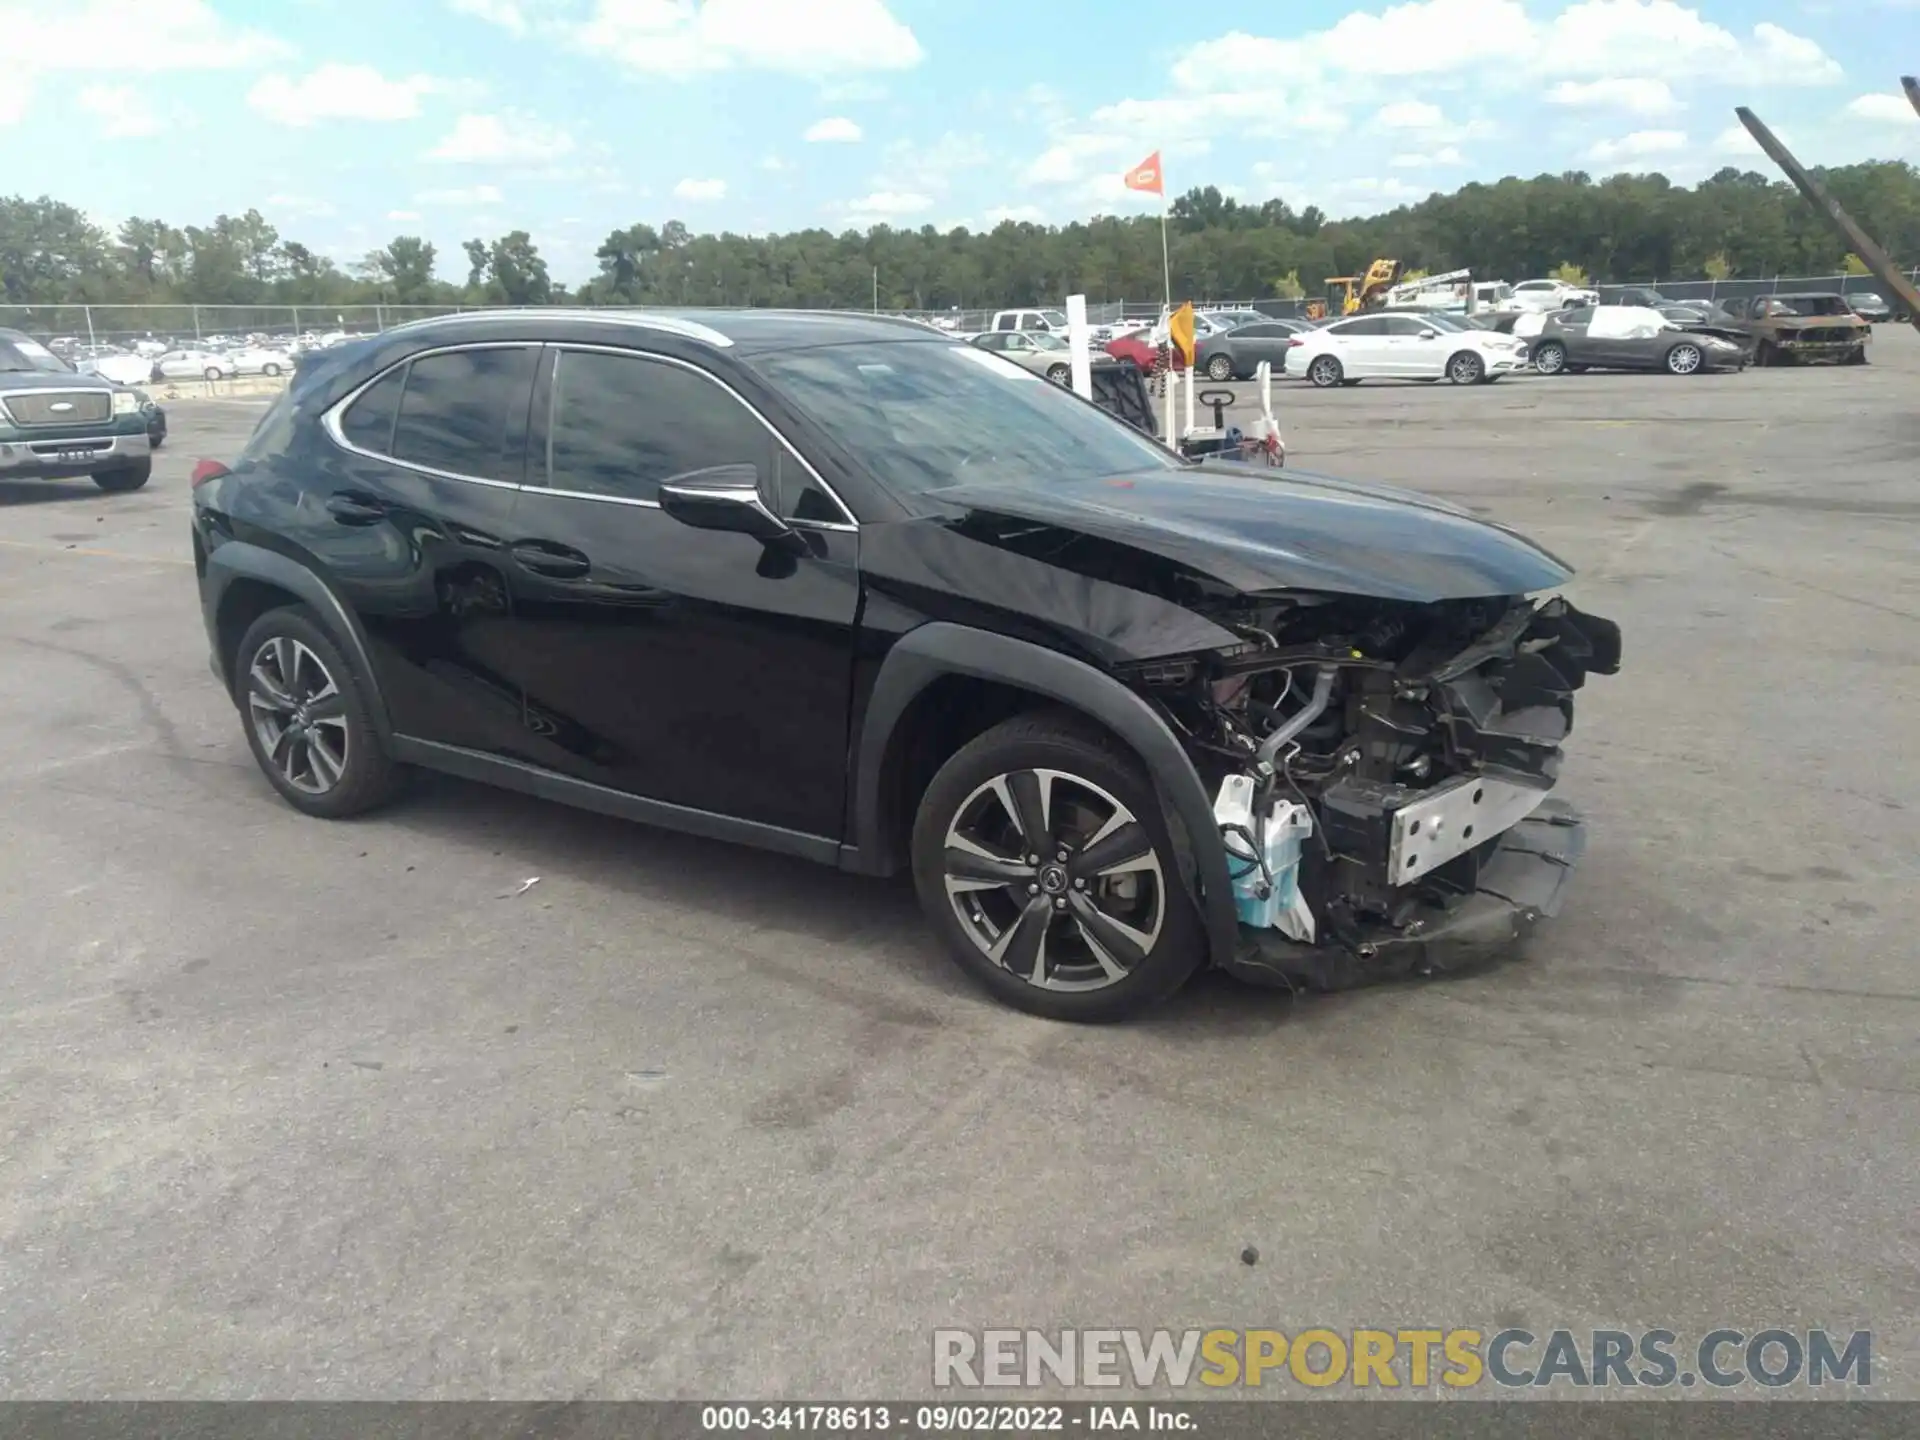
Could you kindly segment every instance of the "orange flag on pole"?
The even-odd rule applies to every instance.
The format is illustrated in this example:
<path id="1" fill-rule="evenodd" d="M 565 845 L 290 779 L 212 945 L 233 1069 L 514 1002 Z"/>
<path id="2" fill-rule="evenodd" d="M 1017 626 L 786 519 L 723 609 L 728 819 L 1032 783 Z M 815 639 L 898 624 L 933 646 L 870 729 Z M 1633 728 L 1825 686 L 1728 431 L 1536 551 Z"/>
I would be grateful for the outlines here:
<path id="1" fill-rule="evenodd" d="M 1156 150 L 1135 168 L 1125 173 L 1123 180 L 1125 187 L 1132 190 L 1146 192 L 1164 196 L 1164 186 L 1160 152 Z"/>
<path id="2" fill-rule="evenodd" d="M 1191 302 L 1186 302 L 1171 314 L 1168 324 L 1169 341 L 1189 369 L 1194 365 L 1197 355 L 1195 328 L 1195 313 Z"/>

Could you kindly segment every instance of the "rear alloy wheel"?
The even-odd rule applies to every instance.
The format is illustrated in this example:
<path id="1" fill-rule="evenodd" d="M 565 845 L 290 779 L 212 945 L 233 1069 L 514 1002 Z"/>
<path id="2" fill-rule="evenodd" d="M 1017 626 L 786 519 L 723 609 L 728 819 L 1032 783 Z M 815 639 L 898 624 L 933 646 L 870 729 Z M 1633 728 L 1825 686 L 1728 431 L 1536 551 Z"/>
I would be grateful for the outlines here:
<path id="1" fill-rule="evenodd" d="M 1538 346 L 1533 353 L 1532 362 L 1537 372 L 1544 375 L 1557 375 L 1563 373 L 1566 369 L 1567 354 L 1564 346 L 1558 342 L 1547 342 Z"/>
<path id="2" fill-rule="evenodd" d="M 1064 717 L 1033 715 L 1006 721 L 965 746 L 940 769 L 923 798 L 912 835 L 915 882 L 923 908 L 959 963 L 1006 1003 L 1051 1018 L 1075 1021 L 1113 1020 L 1169 995 L 1192 973 L 1204 950 L 1199 918 L 1185 890 L 1155 789 L 1130 756 Z"/>
<path id="3" fill-rule="evenodd" d="M 1695 373 L 1702 368 L 1703 354 L 1699 347 L 1689 342 L 1684 342 L 1671 347 L 1666 358 L 1666 367 L 1670 373 L 1677 375 L 1686 375 Z"/>
<path id="4" fill-rule="evenodd" d="M 268 612 L 251 625 L 237 648 L 235 687 L 251 749 L 264 774 L 286 801 L 305 813 L 322 818 L 345 818 L 384 802 L 394 791 L 397 771 L 383 749 L 357 681 L 337 647 L 303 608 L 287 607 Z"/>
<path id="5" fill-rule="evenodd" d="M 210 366 L 205 368 L 204 375 L 208 381 L 216 381 L 222 378 L 224 372 L 218 367 Z"/>
<path id="6" fill-rule="evenodd" d="M 1209 360 L 1206 369 L 1208 378 L 1217 382 L 1223 382 L 1233 380 L 1233 365 L 1226 355 L 1216 355 Z"/>
<path id="7" fill-rule="evenodd" d="M 1451 357 L 1447 363 L 1446 374 L 1450 382 L 1457 385 L 1477 384 L 1486 378 L 1486 368 L 1483 358 L 1473 351 L 1462 351 Z"/>
<path id="8" fill-rule="evenodd" d="M 1331 388 L 1340 384 L 1344 377 L 1343 368 L 1340 361 L 1332 355 L 1323 355 L 1316 358 L 1308 367 L 1307 376 L 1309 382 L 1318 388 Z"/>

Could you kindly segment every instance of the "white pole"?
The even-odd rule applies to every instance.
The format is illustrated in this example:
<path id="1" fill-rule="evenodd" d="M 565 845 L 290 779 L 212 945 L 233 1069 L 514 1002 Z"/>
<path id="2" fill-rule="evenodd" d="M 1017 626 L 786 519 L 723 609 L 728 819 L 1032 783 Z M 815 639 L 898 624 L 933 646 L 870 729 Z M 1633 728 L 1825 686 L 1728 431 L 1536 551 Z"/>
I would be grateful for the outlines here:
<path id="1" fill-rule="evenodd" d="M 1187 372 L 1187 381 L 1185 391 L 1185 429 L 1183 434 L 1190 435 L 1195 431 L 1195 393 L 1197 389 L 1197 373 L 1190 363 Z"/>
<path id="2" fill-rule="evenodd" d="M 1067 296 L 1066 307 L 1070 353 L 1071 384 L 1074 391 L 1084 399 L 1092 400 L 1090 343 L 1091 339 L 1085 294 Z"/>
<path id="3" fill-rule="evenodd" d="M 1178 372 L 1173 369 L 1169 360 L 1166 375 L 1166 397 L 1165 442 L 1169 448 L 1178 451 L 1177 419 L 1176 414 L 1177 393 L 1180 377 Z"/>

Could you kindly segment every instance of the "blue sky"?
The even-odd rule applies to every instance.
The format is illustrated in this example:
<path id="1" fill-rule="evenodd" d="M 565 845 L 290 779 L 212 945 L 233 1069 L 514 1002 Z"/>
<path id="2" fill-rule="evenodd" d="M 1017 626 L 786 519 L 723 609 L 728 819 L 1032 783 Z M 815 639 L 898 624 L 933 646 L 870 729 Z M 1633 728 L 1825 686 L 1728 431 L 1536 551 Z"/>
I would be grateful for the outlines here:
<path id="1" fill-rule="evenodd" d="M 1251 201 L 1275 195 L 1337 215 L 1372 212 L 1474 179 L 1552 171 L 1658 170 L 1688 182 L 1732 161 L 1769 169 L 1734 123 L 1731 106 L 1749 102 L 1813 162 L 1920 157 L 1920 122 L 1897 89 L 1897 72 L 1920 62 L 1920 0 L 1422 0 L 1370 7 L 1301 0 L 1185 6 L 1149 0 L 0 0 L 8 63 L 0 94 L 0 190 L 55 194 L 110 224 L 135 213 L 187 224 L 255 206 L 288 235 L 348 263 L 399 232 L 426 235 L 456 279 L 462 238 L 529 229 L 561 279 L 582 280 L 606 231 L 640 220 L 744 231 L 1067 219 L 1153 208 L 1119 186 L 1121 172 L 1160 148 L 1172 191 L 1207 183 Z"/>

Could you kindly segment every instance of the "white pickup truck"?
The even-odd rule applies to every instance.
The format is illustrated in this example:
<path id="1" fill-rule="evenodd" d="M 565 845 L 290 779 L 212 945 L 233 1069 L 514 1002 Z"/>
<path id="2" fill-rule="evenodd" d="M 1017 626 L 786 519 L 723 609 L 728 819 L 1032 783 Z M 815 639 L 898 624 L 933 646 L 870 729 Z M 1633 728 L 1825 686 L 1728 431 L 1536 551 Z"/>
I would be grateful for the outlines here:
<path id="1" fill-rule="evenodd" d="M 1064 312 L 1056 309 L 1012 309 L 995 312 L 988 327 L 991 332 L 1020 331 L 1053 333 L 1065 337 L 1070 324 Z"/>

